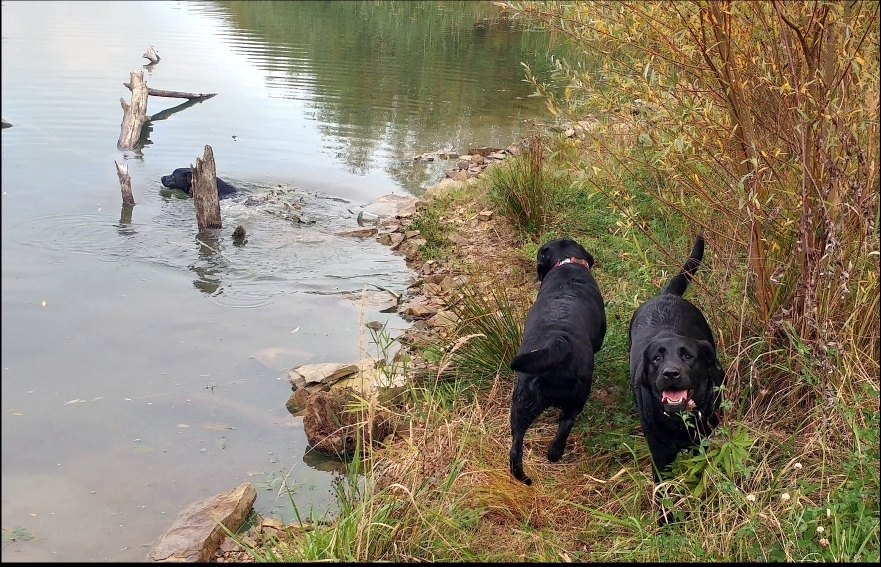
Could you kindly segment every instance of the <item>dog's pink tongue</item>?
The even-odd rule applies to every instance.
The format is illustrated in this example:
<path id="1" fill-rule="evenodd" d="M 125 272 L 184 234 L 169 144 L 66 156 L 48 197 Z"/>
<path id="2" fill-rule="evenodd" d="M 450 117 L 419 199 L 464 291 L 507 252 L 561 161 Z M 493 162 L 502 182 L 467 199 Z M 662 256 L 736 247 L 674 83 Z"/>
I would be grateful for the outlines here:
<path id="1" fill-rule="evenodd" d="M 687 390 L 669 390 L 662 392 L 662 403 L 671 403 L 675 404 L 684 402 L 687 398 Z"/>

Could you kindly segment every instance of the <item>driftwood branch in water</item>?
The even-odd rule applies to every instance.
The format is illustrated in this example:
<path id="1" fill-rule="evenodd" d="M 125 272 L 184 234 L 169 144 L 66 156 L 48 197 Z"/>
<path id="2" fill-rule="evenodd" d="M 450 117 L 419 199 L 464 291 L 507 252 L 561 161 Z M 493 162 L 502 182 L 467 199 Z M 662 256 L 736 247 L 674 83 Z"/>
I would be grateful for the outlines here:
<path id="1" fill-rule="evenodd" d="M 216 181 L 216 166 L 212 147 L 206 144 L 203 158 L 197 158 L 195 166 L 191 165 L 192 179 L 191 192 L 193 196 L 196 211 L 198 230 L 201 231 L 207 228 L 222 228 L 218 193 Z"/>
<path id="2" fill-rule="evenodd" d="M 142 56 L 147 59 L 152 63 L 150 64 L 155 64 L 160 61 L 160 57 L 155 49 L 153 45 L 150 45 L 148 49 Z"/>
<path id="3" fill-rule="evenodd" d="M 12 127 L 12 124 L 8 122 L 4 119 L 0 119 L 1 122 L 2 120 L 2 128 L 7 128 Z"/>
<path id="4" fill-rule="evenodd" d="M 156 89 L 148 87 L 147 90 L 147 94 L 151 96 L 174 98 L 183 98 L 193 100 L 204 100 L 216 96 L 217 93 L 191 93 L 179 91 L 172 91 Z M 130 83 L 123 83 L 127 88 L 131 89 Z"/>
<path id="5" fill-rule="evenodd" d="M 128 164 L 120 164 L 118 161 L 114 160 L 120 184 L 123 203 L 131 206 L 135 205 L 135 201 L 133 197 L 131 182 L 131 178 L 128 172 Z"/>
<path id="6" fill-rule="evenodd" d="M 142 127 L 149 118 L 146 114 L 148 93 L 143 70 L 131 71 L 129 87 L 132 93 L 131 104 L 127 104 L 124 99 L 120 98 L 120 102 L 124 113 L 120 136 L 117 145 L 118 150 L 134 150 L 140 137 Z"/>

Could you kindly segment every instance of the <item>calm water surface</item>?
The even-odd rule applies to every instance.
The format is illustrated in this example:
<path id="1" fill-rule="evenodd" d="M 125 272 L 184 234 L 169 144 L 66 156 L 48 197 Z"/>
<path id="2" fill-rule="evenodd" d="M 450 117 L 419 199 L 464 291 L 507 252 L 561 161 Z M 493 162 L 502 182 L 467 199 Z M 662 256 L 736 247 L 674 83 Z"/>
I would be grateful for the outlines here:
<path id="1" fill-rule="evenodd" d="M 521 61 L 532 61 L 548 46 L 545 38 L 516 30 L 487 4 L 444 2 L 249 2 L 245 3 L 113 2 L 2 2 L 2 116 L 15 126 L 2 135 L 2 560 L 142 560 L 182 507 L 248 480 L 258 486 L 257 511 L 291 520 L 290 504 L 277 490 L 283 480 L 296 491 L 297 505 L 325 510 L 331 504 L 328 465 L 308 452 L 301 420 L 286 413 L 287 369 L 307 363 L 350 361 L 363 355 L 360 305 L 342 295 L 376 283 L 403 293 L 410 275 L 403 260 L 375 242 L 335 237 L 335 232 L 356 226 L 351 209 L 390 192 L 416 195 L 442 178 L 444 164 L 414 163 L 412 156 L 422 152 L 511 143 L 542 107 L 522 81 Z M 273 208 L 233 199 L 222 202 L 224 228 L 207 247 L 197 241 L 192 201 L 162 190 L 159 177 L 194 162 L 208 143 L 214 148 L 218 174 L 257 198 L 280 186 L 310 224 L 296 224 L 272 214 Z M 156 116 L 142 152 L 118 152 L 116 146 L 129 73 L 148 62 L 140 56 L 152 43 L 163 59 L 144 74 L 149 87 L 219 94 L 215 98 L 174 111 L 181 101 L 150 97 L 147 113 Z M 114 159 L 128 164 L 137 205 L 128 219 L 122 209 Z M 397 316 L 368 309 L 364 316 L 399 331 L 408 325 Z M 246 245 L 234 246 L 229 233 L 240 223 L 249 231 Z M 6 540 L 15 528 L 33 539 Z"/>

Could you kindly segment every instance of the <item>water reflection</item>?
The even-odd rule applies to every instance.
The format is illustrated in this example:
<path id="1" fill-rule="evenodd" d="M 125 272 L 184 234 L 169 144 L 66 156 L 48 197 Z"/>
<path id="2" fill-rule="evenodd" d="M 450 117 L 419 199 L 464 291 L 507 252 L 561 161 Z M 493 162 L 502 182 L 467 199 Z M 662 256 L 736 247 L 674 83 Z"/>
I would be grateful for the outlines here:
<path id="1" fill-rule="evenodd" d="M 132 220 L 132 216 L 134 205 L 126 203 L 121 204 L 120 221 L 116 226 L 120 235 L 121 236 L 128 237 L 136 235 L 138 232 L 131 228 Z"/>
<path id="2" fill-rule="evenodd" d="M 219 291 L 222 282 L 220 275 L 227 266 L 227 262 L 220 249 L 219 229 L 208 229 L 198 233 L 196 240 L 199 244 L 198 257 L 199 263 L 190 264 L 189 269 L 197 274 L 198 278 L 192 282 L 194 287 L 207 295 L 213 295 Z"/>
<path id="3" fill-rule="evenodd" d="M 382 167 L 405 188 L 426 187 L 437 180 L 438 168 L 414 166 L 412 156 L 425 151 L 462 150 L 467 144 L 508 146 L 523 127 L 510 117 L 540 115 L 542 102 L 530 97 L 531 87 L 523 81 L 522 62 L 527 61 L 538 74 L 551 68 L 546 55 L 554 46 L 547 35 L 528 32 L 507 19 L 489 2 L 220 2 L 232 23 L 233 49 L 245 54 L 265 73 L 265 80 L 275 96 L 303 101 L 326 141 L 322 149 L 358 176 Z"/>
<path id="4" fill-rule="evenodd" d="M 160 121 L 165 120 L 175 114 L 202 102 L 207 99 L 204 98 L 200 99 L 190 99 L 176 106 L 161 111 L 153 115 L 150 115 L 150 119 L 146 121 L 142 128 L 140 136 L 135 148 L 139 151 L 153 143 L 150 139 L 150 135 L 153 130 L 154 123 Z"/>
<path id="5" fill-rule="evenodd" d="M 347 469 L 347 464 L 339 459 L 323 455 L 317 451 L 313 450 L 311 446 L 307 446 L 304 452 L 302 460 L 305 464 L 314 469 L 326 472 L 336 472 L 345 473 Z"/>

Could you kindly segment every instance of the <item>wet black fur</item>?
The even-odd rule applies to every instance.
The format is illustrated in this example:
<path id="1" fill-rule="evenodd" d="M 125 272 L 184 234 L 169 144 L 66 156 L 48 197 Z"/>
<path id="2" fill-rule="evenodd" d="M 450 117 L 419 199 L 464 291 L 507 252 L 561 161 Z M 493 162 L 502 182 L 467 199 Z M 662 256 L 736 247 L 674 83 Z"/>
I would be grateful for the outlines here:
<path id="1" fill-rule="evenodd" d="M 539 249 L 537 256 L 537 274 L 541 284 L 537 298 L 527 314 L 522 341 L 517 355 L 509 365 L 518 373 L 510 413 L 512 437 L 510 453 L 510 471 L 515 478 L 527 484 L 532 482 L 523 472 L 522 449 L 524 435 L 535 419 L 546 409 L 552 406 L 560 409 L 558 430 L 548 449 L 548 461 L 556 462 L 562 457 L 567 439 L 576 418 L 583 409 L 590 392 L 594 365 L 594 354 L 601 348 L 606 330 L 606 319 L 603 298 L 590 269 L 578 263 L 567 263 L 554 268 L 555 262 L 572 257 L 586 260 L 591 267 L 595 259 L 580 245 L 569 238 L 549 241 Z"/>
<path id="2" fill-rule="evenodd" d="M 185 192 L 191 196 L 192 182 L 192 173 L 191 168 L 178 168 L 173 171 L 171 175 L 161 176 L 161 183 L 166 187 L 172 189 L 178 189 Z M 237 192 L 236 188 L 219 178 L 216 178 L 216 182 L 219 198 L 229 197 Z"/>
<path id="3" fill-rule="evenodd" d="M 660 473 L 669 470 L 678 453 L 683 449 L 697 446 L 701 437 L 711 434 L 719 422 L 720 395 L 718 391 L 723 382 L 724 372 L 716 356 L 716 348 L 711 330 L 702 312 L 682 296 L 703 259 L 704 239 L 698 235 L 688 260 L 679 273 L 667 285 L 661 293 L 641 304 L 632 317 L 629 330 L 630 352 L 630 375 L 635 404 L 640 418 L 641 426 L 652 456 L 654 481 L 660 483 Z M 695 404 L 690 417 L 694 427 L 687 427 L 680 414 L 688 409 L 665 411 L 660 392 L 671 390 L 689 390 L 689 397 Z M 670 520 L 666 513 L 661 518 L 662 523 Z"/>

